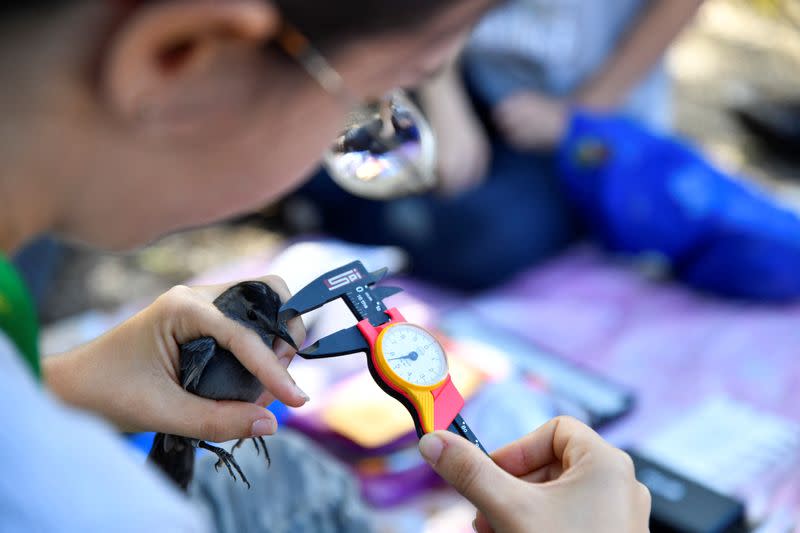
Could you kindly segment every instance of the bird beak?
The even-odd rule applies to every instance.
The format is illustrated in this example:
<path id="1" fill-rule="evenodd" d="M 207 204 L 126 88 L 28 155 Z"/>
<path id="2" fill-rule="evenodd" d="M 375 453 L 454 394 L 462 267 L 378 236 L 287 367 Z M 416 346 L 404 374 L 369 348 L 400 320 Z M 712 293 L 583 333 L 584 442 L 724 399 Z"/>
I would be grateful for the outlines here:
<path id="1" fill-rule="evenodd" d="M 277 336 L 283 340 L 288 344 L 296 351 L 299 349 L 288 331 L 285 321 L 279 325 Z"/>

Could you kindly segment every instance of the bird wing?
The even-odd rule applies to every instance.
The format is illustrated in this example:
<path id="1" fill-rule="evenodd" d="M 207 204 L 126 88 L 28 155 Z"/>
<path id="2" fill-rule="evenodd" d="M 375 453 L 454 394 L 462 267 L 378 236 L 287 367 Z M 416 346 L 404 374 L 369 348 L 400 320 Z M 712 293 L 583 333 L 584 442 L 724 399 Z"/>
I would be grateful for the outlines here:
<path id="1" fill-rule="evenodd" d="M 208 363 L 215 353 L 217 346 L 216 340 L 212 337 L 201 337 L 181 345 L 180 357 L 181 369 L 181 374 L 180 378 L 182 387 L 190 392 L 198 386 L 200 378 Z"/>

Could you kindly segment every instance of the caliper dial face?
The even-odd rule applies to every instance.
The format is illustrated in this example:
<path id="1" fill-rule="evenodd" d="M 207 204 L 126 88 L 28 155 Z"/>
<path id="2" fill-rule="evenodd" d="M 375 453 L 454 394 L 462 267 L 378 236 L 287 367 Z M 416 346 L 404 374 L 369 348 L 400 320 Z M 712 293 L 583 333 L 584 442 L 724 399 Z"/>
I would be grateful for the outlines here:
<path id="1" fill-rule="evenodd" d="M 428 332 L 421 327 L 405 323 L 399 323 L 386 329 L 381 336 L 381 353 L 387 364 L 392 371 L 404 381 L 418 386 L 429 387 L 442 382 L 448 374 L 447 362 L 444 350 L 440 343 Z"/>

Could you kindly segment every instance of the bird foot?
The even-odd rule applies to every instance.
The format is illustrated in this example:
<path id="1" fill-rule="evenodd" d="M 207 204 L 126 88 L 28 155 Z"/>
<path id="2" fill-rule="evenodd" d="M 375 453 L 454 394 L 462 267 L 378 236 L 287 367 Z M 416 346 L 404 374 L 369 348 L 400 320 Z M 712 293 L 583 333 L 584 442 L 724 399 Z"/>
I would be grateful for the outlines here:
<path id="1" fill-rule="evenodd" d="M 263 449 L 267 463 L 268 469 L 271 465 L 271 461 L 270 456 L 263 437 L 261 436 L 250 438 L 254 446 L 258 455 L 260 455 L 261 449 Z M 243 444 L 244 441 L 249 439 L 239 439 L 234 445 L 231 450 L 231 454 L 232 453 Z"/>
<path id="2" fill-rule="evenodd" d="M 212 452 L 219 458 L 215 466 L 215 470 L 218 470 L 221 465 L 226 466 L 231 477 L 235 480 L 237 480 L 234 470 L 238 473 L 242 480 L 247 486 L 248 490 L 251 486 L 250 483 L 236 461 L 233 455 L 225 450 L 223 448 L 211 445 L 203 441 L 199 441 L 198 447 Z"/>

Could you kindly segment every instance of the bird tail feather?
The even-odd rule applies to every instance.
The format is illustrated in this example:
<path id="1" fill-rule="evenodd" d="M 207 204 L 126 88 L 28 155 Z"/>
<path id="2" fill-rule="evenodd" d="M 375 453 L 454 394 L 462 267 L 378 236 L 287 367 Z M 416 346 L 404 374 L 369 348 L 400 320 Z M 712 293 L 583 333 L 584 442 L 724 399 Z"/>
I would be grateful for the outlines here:
<path id="1" fill-rule="evenodd" d="M 182 489 L 186 490 L 193 477 L 195 450 L 191 439 L 179 436 L 157 433 L 148 456 L 148 462 L 155 465 Z"/>

